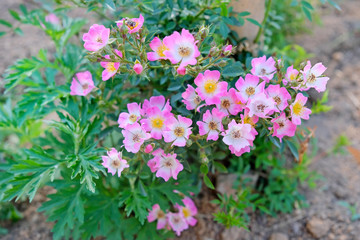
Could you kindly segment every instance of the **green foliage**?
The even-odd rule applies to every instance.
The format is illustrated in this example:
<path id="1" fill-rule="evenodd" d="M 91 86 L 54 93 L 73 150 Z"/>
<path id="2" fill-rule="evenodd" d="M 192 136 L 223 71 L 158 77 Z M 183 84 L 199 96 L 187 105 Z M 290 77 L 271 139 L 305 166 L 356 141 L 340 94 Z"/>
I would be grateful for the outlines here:
<path id="1" fill-rule="evenodd" d="M 325 113 L 331 111 L 333 107 L 325 104 L 328 102 L 328 97 L 329 91 L 325 91 L 322 97 L 316 101 L 313 105 L 311 109 L 312 110 L 312 114 Z"/>
<path id="2" fill-rule="evenodd" d="M 339 135 L 333 148 L 331 151 L 331 153 L 336 154 L 347 154 L 348 152 L 346 148 L 346 147 L 351 145 L 351 143 L 347 136 L 343 135 Z"/>
<path id="3" fill-rule="evenodd" d="M 360 219 L 360 213 L 358 213 L 357 207 L 356 205 L 352 205 L 345 201 L 339 201 L 338 204 L 348 209 L 351 215 L 351 221 L 356 221 Z"/>

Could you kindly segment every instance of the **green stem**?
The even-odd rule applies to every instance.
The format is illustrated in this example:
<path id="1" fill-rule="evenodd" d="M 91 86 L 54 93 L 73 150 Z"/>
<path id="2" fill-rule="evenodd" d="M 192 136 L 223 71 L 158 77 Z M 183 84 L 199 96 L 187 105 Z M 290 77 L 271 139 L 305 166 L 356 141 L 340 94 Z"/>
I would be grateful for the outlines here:
<path id="1" fill-rule="evenodd" d="M 256 37 L 253 42 L 256 43 L 258 43 L 263 32 L 265 24 L 266 24 L 268 17 L 271 7 L 272 0 L 268 0 L 268 3 L 267 4 L 265 13 L 264 18 L 256 36 Z"/>

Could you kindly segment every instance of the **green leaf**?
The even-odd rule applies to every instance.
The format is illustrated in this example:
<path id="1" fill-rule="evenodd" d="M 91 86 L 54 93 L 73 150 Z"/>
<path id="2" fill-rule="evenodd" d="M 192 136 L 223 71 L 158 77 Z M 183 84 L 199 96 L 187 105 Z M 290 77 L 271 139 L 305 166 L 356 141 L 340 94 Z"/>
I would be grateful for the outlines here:
<path id="1" fill-rule="evenodd" d="M 246 18 L 246 20 L 259 27 L 263 27 L 262 26 L 257 20 L 250 18 Z"/>
<path id="2" fill-rule="evenodd" d="M 200 172 L 205 175 L 207 175 L 208 171 L 208 168 L 207 163 L 206 165 L 205 163 L 201 165 L 200 168 Z"/>
<path id="3" fill-rule="evenodd" d="M 208 177 L 209 176 L 204 175 L 203 178 L 203 180 L 206 186 L 211 189 L 215 189 L 214 185 L 212 183 Z"/>
<path id="4" fill-rule="evenodd" d="M 243 11 L 243 12 L 238 13 L 238 16 L 242 17 L 250 15 L 251 13 L 247 11 Z"/>
<path id="5" fill-rule="evenodd" d="M 19 13 L 11 9 L 9 9 L 9 12 L 13 18 L 19 21 L 21 20 Z"/>
<path id="6" fill-rule="evenodd" d="M 1 31 L 0 33 L 0 37 L 4 36 L 6 33 L 7 32 Z"/>
<path id="7" fill-rule="evenodd" d="M 218 162 L 213 162 L 214 165 L 217 170 L 222 173 L 227 173 L 228 171 L 228 169 L 222 164 Z"/>
<path id="8" fill-rule="evenodd" d="M 297 148 L 295 144 L 292 142 L 288 140 L 284 139 L 284 140 L 288 146 L 291 152 L 296 159 L 299 160 L 299 153 Z"/>
<path id="9" fill-rule="evenodd" d="M 0 24 L 10 28 L 12 27 L 12 24 L 9 22 L 3 19 L 0 19 Z"/>
<path id="10" fill-rule="evenodd" d="M 133 191 L 131 196 L 125 202 L 125 206 L 126 204 L 125 210 L 128 217 L 133 211 L 135 215 L 135 216 L 140 222 L 143 225 L 148 214 L 148 209 L 151 209 L 151 205 L 147 198 L 141 195 L 140 195 L 135 191 Z"/>
<path id="11" fill-rule="evenodd" d="M 235 77 L 239 76 L 244 73 L 244 71 L 242 67 L 242 63 L 237 61 L 225 67 L 222 72 L 222 76 L 225 77 Z"/>
<path id="12" fill-rule="evenodd" d="M 219 27 L 220 33 L 225 40 L 227 38 L 229 33 L 230 33 L 230 29 L 229 28 L 224 21 L 221 21 L 219 25 Z"/>

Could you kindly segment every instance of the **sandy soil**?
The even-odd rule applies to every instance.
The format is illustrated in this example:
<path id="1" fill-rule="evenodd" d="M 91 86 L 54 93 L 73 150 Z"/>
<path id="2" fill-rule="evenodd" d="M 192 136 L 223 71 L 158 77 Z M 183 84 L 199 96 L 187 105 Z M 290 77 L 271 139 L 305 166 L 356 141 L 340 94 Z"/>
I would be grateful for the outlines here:
<path id="1" fill-rule="evenodd" d="M 225 229 L 221 226 L 212 222 L 211 215 L 212 206 L 208 203 L 207 194 L 196 200 L 200 210 L 199 221 L 196 227 L 184 233 L 181 239 L 221 239 L 296 240 L 315 239 L 360 240 L 360 221 L 351 222 L 348 210 L 337 203 L 341 200 L 357 205 L 360 213 L 360 154 L 353 150 L 353 154 L 321 157 L 316 157 L 310 168 L 324 176 L 325 181 L 320 181 L 317 189 L 305 191 L 310 207 L 306 209 L 299 210 L 290 215 L 280 215 L 277 219 L 264 216 L 254 216 L 250 228 L 250 232 L 235 228 Z M 296 36 L 295 41 L 306 48 L 310 52 L 315 53 L 315 57 L 311 62 L 322 61 L 328 68 L 326 74 L 331 77 L 328 86 L 330 90 L 329 104 L 335 106 L 331 112 L 313 116 L 308 123 L 309 127 L 317 126 L 316 134 L 319 139 L 319 156 L 331 149 L 340 133 L 346 135 L 350 140 L 354 149 L 360 150 L 360 81 L 359 73 L 360 69 L 360 0 L 343 0 L 341 6 L 343 10 L 339 12 L 331 8 L 325 8 L 321 10 L 323 25 L 313 27 L 313 35 Z M 16 59 L 35 55 L 40 48 L 53 49 L 53 45 L 41 31 L 32 27 L 27 26 L 23 28 L 26 39 L 12 34 L 2 37 L 0 69 L 0 73 Z M 25 205 L 20 208 L 24 215 L 24 219 L 12 225 L 9 230 L 9 234 L 1 239 L 51 239 L 51 224 L 45 222 L 45 217 L 41 214 L 36 212 L 36 209 L 44 199 L 40 193 L 31 205 Z M 1 0 L 0 5 L 1 18 L 10 19 L 7 8 L 17 8 L 21 0 Z"/>

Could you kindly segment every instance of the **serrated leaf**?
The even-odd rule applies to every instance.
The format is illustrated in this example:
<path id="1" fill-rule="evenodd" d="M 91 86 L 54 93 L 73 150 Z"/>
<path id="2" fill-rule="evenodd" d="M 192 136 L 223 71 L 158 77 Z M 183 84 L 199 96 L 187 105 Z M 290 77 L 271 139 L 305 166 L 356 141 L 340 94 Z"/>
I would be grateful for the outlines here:
<path id="1" fill-rule="evenodd" d="M 204 175 L 203 178 L 203 180 L 206 186 L 211 189 L 215 189 L 215 188 L 211 181 L 208 177 L 209 176 Z"/>

